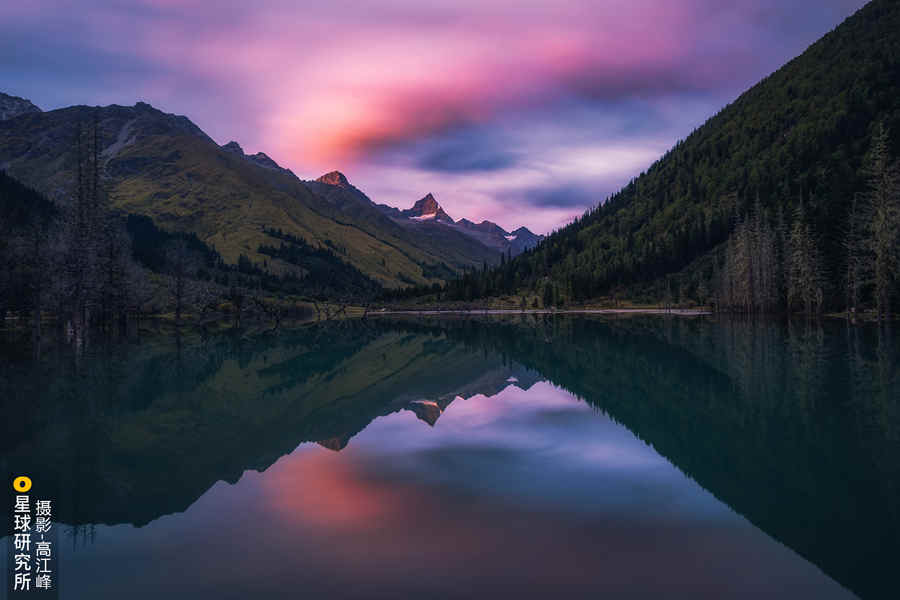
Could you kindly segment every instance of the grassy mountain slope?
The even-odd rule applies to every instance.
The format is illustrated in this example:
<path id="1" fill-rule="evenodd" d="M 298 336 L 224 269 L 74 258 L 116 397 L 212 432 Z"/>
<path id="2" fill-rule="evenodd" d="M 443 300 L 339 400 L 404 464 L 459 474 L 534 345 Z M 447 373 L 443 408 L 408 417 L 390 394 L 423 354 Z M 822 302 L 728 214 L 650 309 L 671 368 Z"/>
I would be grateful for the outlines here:
<path id="1" fill-rule="evenodd" d="M 861 170 L 874 134 L 882 123 L 890 134 L 893 156 L 900 156 L 900 2 L 874 0 L 782 68 L 756 85 L 677 145 L 651 167 L 599 207 L 550 237 L 536 250 L 519 257 L 485 281 L 469 286 L 475 296 L 554 286 L 556 295 L 574 301 L 610 294 L 618 285 L 646 291 L 665 277 L 690 267 L 678 281 L 683 297 L 704 300 L 701 296 L 714 285 L 715 258 L 739 221 L 752 213 L 756 200 L 774 227 L 780 215 L 788 228 L 802 203 L 804 214 L 820 241 L 826 277 L 825 302 L 840 295 L 843 253 L 841 241 L 853 195 L 865 188 Z M 666 287 L 657 283 L 656 292 Z"/>
<path id="2" fill-rule="evenodd" d="M 140 102 L 133 107 L 112 106 L 95 109 L 81 106 L 40 113 L 30 113 L 0 122 L 0 168 L 65 204 L 75 176 L 75 140 L 79 124 L 91 130 L 96 113 L 101 149 L 106 172 L 106 187 L 115 207 L 125 212 L 150 216 L 160 225 L 174 231 L 195 232 L 202 240 L 213 245 L 227 261 L 234 263 L 242 253 L 256 263 L 266 262 L 274 272 L 297 271 L 297 266 L 259 254 L 258 247 L 272 242 L 262 228 L 278 228 L 313 245 L 333 247 L 344 261 L 386 286 L 394 287 L 408 283 L 428 283 L 435 266 L 444 263 L 454 270 L 496 260 L 491 250 L 473 243 L 442 245 L 440 241 L 413 239 L 374 209 L 366 206 L 340 207 L 315 193 L 289 171 L 264 167 L 250 157 L 218 146 L 187 118 L 166 114 Z"/>

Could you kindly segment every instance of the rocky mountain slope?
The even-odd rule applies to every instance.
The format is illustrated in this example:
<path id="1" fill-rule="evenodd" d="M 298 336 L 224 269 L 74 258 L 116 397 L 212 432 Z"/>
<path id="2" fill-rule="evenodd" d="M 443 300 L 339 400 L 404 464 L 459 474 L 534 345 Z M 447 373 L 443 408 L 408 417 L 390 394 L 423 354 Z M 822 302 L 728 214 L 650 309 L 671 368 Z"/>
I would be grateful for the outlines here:
<path id="1" fill-rule="evenodd" d="M 504 252 L 509 252 L 513 257 L 538 245 L 545 236 L 535 234 L 524 226 L 510 232 L 506 231 L 496 224 L 486 220 L 476 224 L 466 219 L 462 219 L 455 224 L 467 234 L 477 239 L 486 245 Z"/>
<path id="2" fill-rule="evenodd" d="M 451 224 L 455 221 L 448 215 L 436 200 L 432 194 L 429 192 L 426 196 L 416 202 L 412 208 L 401 211 L 401 215 L 408 219 L 424 221 L 430 221 Z"/>
<path id="3" fill-rule="evenodd" d="M 63 205 L 69 202 L 76 169 L 75 142 L 78 129 L 93 131 L 96 122 L 98 146 L 105 172 L 104 183 L 114 209 L 150 217 L 160 226 L 173 231 L 193 232 L 213 247 L 229 262 L 236 263 L 241 254 L 277 273 L 297 270 L 296 265 L 258 253 L 260 246 L 273 241 L 264 231 L 275 229 L 315 246 L 330 247 L 340 258 L 387 287 L 429 283 L 452 278 L 463 269 L 499 262 L 499 251 L 457 231 L 426 232 L 407 228 L 389 218 L 341 174 L 330 174 L 315 182 L 302 181 L 262 152 L 248 156 L 235 141 L 221 147 L 186 117 L 165 113 L 141 101 L 133 106 L 72 107 L 42 112 L 27 101 L 4 95 L 0 101 L 5 118 L 0 121 L 0 168 Z"/>
<path id="4" fill-rule="evenodd" d="M 544 236 L 535 234 L 525 227 L 520 227 L 512 232 L 508 232 L 495 223 L 485 220 L 477 224 L 465 218 L 455 221 L 441 206 L 432 194 L 428 193 L 425 197 L 417 201 L 410 209 L 402 210 L 384 204 L 378 205 L 382 212 L 396 222 L 408 228 L 434 232 L 450 229 L 461 233 L 500 253 L 515 256 L 540 243 Z"/>
<path id="5" fill-rule="evenodd" d="M 352 184 L 344 174 L 338 171 L 332 171 L 313 181 L 304 181 L 304 185 L 327 203 L 326 208 L 341 219 L 355 219 L 363 228 L 376 228 L 427 252 L 430 256 L 441 257 L 423 268 L 424 275 L 430 279 L 453 279 L 459 270 L 473 265 L 494 264 L 499 260 L 499 251 L 450 228 L 442 227 L 404 227 L 409 221 L 402 218 L 398 220 L 385 213 L 382 205 L 376 205 L 367 195 Z M 400 210 L 392 209 L 399 214 Z"/>
<path id="6" fill-rule="evenodd" d="M 42 111 L 28 100 L 15 96 L 8 95 L 4 93 L 0 92 L 0 121 L 13 118 L 23 114 L 34 113 L 38 113 Z"/>

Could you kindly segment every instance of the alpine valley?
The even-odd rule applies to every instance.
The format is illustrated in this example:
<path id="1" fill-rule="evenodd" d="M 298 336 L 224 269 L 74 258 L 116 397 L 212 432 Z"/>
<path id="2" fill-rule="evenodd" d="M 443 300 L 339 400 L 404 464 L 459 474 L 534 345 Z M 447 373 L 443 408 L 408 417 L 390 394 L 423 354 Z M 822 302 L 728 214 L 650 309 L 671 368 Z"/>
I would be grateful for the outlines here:
<path id="1" fill-rule="evenodd" d="M 12 239 L 35 222 L 37 206 L 17 184 L 32 188 L 64 214 L 58 229 L 70 238 L 58 248 L 41 246 L 58 235 L 47 230 L 11 244 L 15 264 L 31 261 L 25 269 L 0 271 L 10 291 L 4 300 L 9 310 L 32 315 L 45 296 L 61 311 L 74 291 L 96 312 L 143 311 L 145 294 L 135 293 L 110 308 L 128 269 L 102 277 L 93 265 L 128 253 L 97 226 L 102 212 L 126 217 L 134 255 L 155 274 L 180 280 L 189 261 L 176 252 L 179 239 L 205 258 L 205 268 L 190 268 L 189 278 L 215 282 L 204 304 L 221 308 L 227 295 L 239 316 L 244 302 L 238 288 L 294 299 L 338 300 L 342 305 L 398 302 L 407 305 L 527 308 L 618 306 L 620 299 L 639 305 L 666 304 L 742 313 L 868 313 L 881 320 L 900 309 L 900 20 L 900 2 L 874 0 L 721 110 L 618 191 L 544 239 L 523 227 L 508 231 L 494 223 L 451 216 L 430 192 L 405 209 L 376 203 L 338 170 L 304 181 L 262 152 L 247 155 L 236 141 L 220 146 L 186 117 L 163 112 L 141 101 L 133 106 L 73 107 L 43 112 L 26 99 L 0 95 L 0 187 L 9 190 L 0 220 Z M 68 277 L 53 290 L 38 288 L 45 267 L 69 260 Z M 110 249 L 105 259 L 95 251 L 105 243 Z M 424 191 L 410 191 L 410 201 Z"/>
<path id="2" fill-rule="evenodd" d="M 120 213 L 147 216 L 164 231 L 192 234 L 220 254 L 226 263 L 235 264 L 242 258 L 275 274 L 294 273 L 300 278 L 311 269 L 303 259 L 293 260 L 290 252 L 265 251 L 272 243 L 302 244 L 329 251 L 329 261 L 338 261 L 386 288 L 446 281 L 467 270 L 500 263 L 502 255 L 513 256 L 536 245 L 543 238 L 522 227 L 510 233 L 490 222 L 453 221 L 430 192 L 407 211 L 376 204 L 337 170 L 306 182 L 262 152 L 247 155 L 236 141 L 220 146 L 186 117 L 168 114 L 140 101 L 132 107 L 114 105 L 103 107 L 78 106 L 43 112 L 28 100 L 0 93 L 0 170 L 42 193 L 60 206 L 70 205 L 78 167 L 76 140 L 81 132 L 96 131 L 99 177 L 112 209 Z"/>
<path id="3" fill-rule="evenodd" d="M 0 479 L 7 482 L 5 596 L 96 600 L 494 599 L 896 600 L 900 531 L 900 0 L 717 0 L 535 1 L 201 2 L 86 0 L 0 3 L 0 119 Z"/>

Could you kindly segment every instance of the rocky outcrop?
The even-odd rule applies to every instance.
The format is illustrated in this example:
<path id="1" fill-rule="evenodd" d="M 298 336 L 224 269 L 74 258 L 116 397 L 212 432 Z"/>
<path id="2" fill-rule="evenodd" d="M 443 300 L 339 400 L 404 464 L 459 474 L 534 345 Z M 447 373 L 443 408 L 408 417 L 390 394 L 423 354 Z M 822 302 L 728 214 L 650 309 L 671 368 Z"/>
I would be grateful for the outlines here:
<path id="1" fill-rule="evenodd" d="M 293 172 L 288 169 L 283 168 L 276 162 L 263 152 L 258 152 L 252 155 L 245 154 L 241 146 L 235 141 L 231 141 L 220 147 L 225 151 L 238 156 L 258 166 L 269 170 L 288 173 L 293 176 Z"/>
<path id="2" fill-rule="evenodd" d="M 349 181 L 345 175 L 339 171 L 335 170 L 325 174 L 318 178 L 316 181 L 323 184 L 341 187 L 350 187 Z"/>
<path id="3" fill-rule="evenodd" d="M 442 413 L 441 407 L 435 401 L 418 400 L 410 403 L 407 409 L 414 413 L 419 419 L 433 427 Z"/>
<path id="4" fill-rule="evenodd" d="M 28 100 L 20 97 L 8 95 L 4 93 L 0 92 L 0 121 L 14 118 L 24 114 L 35 113 L 41 113 L 41 109 Z"/>

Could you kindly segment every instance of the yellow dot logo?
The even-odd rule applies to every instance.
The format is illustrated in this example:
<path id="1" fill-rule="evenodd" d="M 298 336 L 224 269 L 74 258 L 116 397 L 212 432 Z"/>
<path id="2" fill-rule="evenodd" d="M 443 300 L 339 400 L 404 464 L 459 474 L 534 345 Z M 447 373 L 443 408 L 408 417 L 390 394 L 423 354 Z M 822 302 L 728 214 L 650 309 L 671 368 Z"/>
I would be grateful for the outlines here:
<path id="1" fill-rule="evenodd" d="M 13 486 L 16 491 L 21 493 L 28 492 L 32 486 L 32 482 L 30 478 L 25 476 L 19 476 L 14 479 Z"/>

